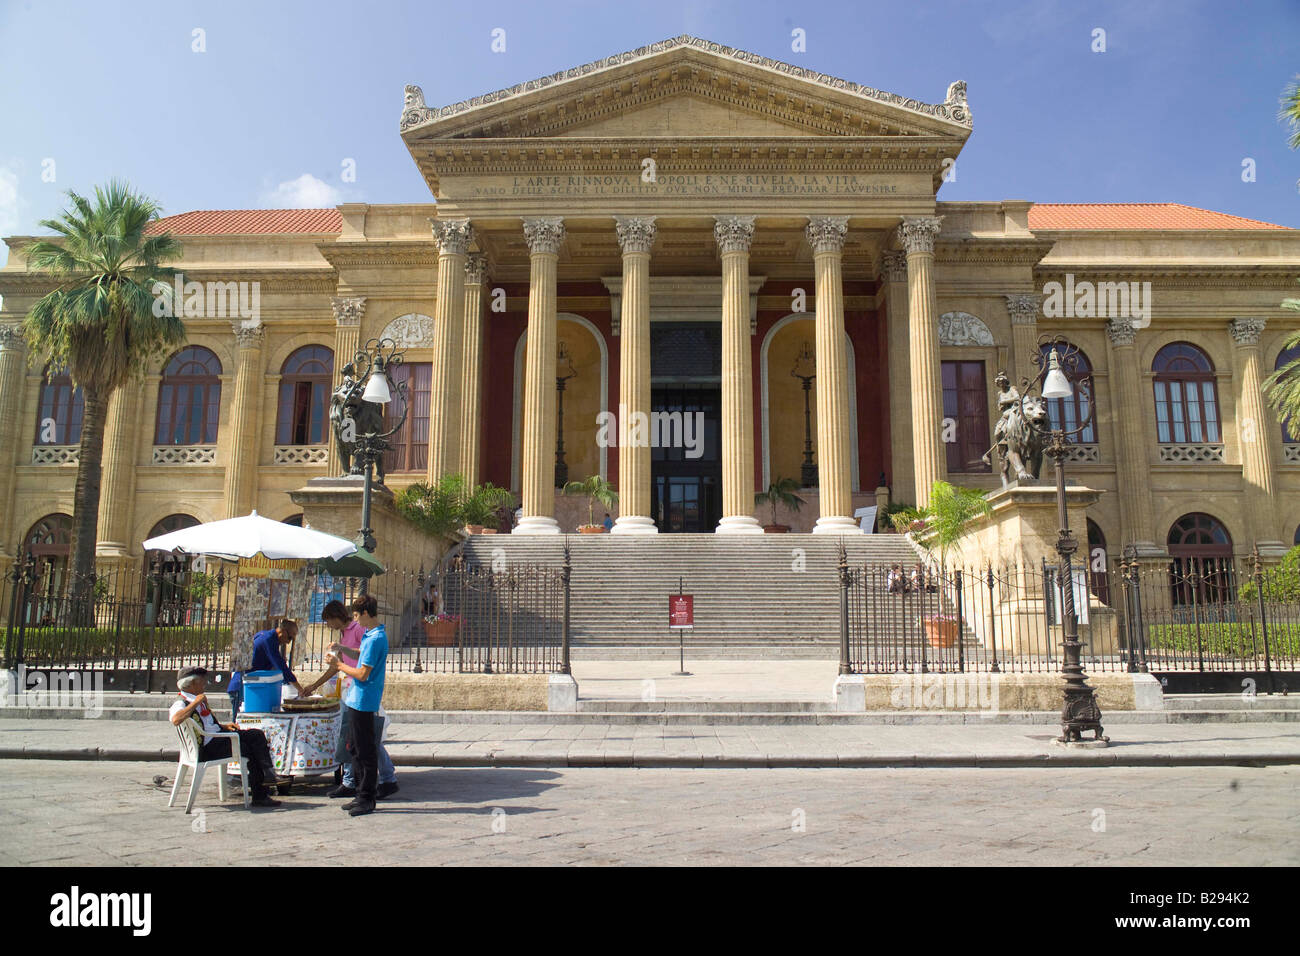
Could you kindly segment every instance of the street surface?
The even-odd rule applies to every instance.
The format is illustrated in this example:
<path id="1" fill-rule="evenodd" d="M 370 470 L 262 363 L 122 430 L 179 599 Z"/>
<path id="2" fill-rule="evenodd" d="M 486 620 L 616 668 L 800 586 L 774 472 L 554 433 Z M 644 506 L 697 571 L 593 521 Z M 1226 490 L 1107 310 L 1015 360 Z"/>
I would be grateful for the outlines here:
<path id="1" fill-rule="evenodd" d="M 192 816 L 166 805 L 175 765 L 143 762 L 0 760 L 0 865 L 210 864 L 214 865 L 337 864 L 600 865 L 751 864 L 1000 865 L 1295 865 L 1300 863 L 1300 767 L 945 769 L 616 769 L 398 768 L 401 791 L 368 817 L 350 819 L 318 784 L 297 788 L 279 810 L 244 811 L 237 797 L 218 805 L 216 781 L 206 778 Z M 361 856 L 340 837 L 362 832 L 373 849 Z"/>

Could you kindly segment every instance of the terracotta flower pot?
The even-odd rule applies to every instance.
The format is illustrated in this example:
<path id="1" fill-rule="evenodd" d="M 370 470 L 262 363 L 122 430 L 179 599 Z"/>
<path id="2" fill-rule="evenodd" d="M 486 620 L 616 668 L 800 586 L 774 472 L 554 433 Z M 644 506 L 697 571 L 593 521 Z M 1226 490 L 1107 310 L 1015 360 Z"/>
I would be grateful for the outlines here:
<path id="1" fill-rule="evenodd" d="M 927 640 L 931 647 L 938 649 L 948 649 L 956 646 L 961 634 L 961 621 L 954 617 L 937 617 L 928 617 L 923 620 L 923 629 Z"/>
<path id="2" fill-rule="evenodd" d="M 436 647 L 447 647 L 454 646 L 459 625 L 459 621 L 449 620 L 432 622 L 425 620 L 423 626 L 426 636 L 427 646 Z"/>
<path id="3" fill-rule="evenodd" d="M 466 524 L 466 531 L 470 534 L 480 534 L 484 533 L 484 526 L 476 524 Z"/>
<path id="4" fill-rule="evenodd" d="M 773 534 L 780 533 L 788 533 L 790 530 L 790 526 L 779 524 L 770 524 L 762 526 L 764 533 L 769 533 Z"/>
<path id="5" fill-rule="evenodd" d="M 605 529 L 603 525 L 581 525 L 578 530 L 581 534 L 601 534 L 605 533 Z"/>

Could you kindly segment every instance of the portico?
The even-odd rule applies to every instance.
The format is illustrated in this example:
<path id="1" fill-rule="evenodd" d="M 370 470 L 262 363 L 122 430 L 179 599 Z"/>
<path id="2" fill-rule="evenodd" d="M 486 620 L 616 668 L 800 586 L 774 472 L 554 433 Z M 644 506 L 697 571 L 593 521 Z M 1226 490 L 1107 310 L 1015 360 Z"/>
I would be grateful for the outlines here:
<path id="1" fill-rule="evenodd" d="M 481 435 L 453 432 L 464 398 L 452 392 L 463 366 L 465 256 L 481 256 L 486 293 L 527 289 L 526 345 L 519 394 L 518 473 L 525 533 L 557 534 L 553 474 L 559 430 L 569 444 L 595 438 L 591 422 L 556 421 L 555 359 L 561 299 L 591 300 L 599 282 L 610 295 L 610 328 L 602 347 L 618 361 L 602 405 L 636 417 L 652 413 L 652 325 L 676 319 L 652 300 L 653 288 L 710 289 L 690 305 L 700 320 L 720 326 L 719 416 L 716 425 L 722 456 L 717 533 L 760 534 L 752 500 L 772 449 L 757 453 L 755 427 L 760 416 L 758 310 L 807 315 L 816 368 L 817 532 L 855 533 L 853 475 L 883 472 L 889 397 L 901 369 L 878 350 L 850 382 L 846 312 L 876 335 L 878 305 L 897 293 L 886 277 L 888 257 L 907 250 L 906 316 L 913 331 L 912 360 L 901 372 L 920 385 L 922 395 L 913 405 L 916 469 L 903 496 L 921 501 L 942 469 L 939 351 L 933 270 L 935 191 L 971 130 L 962 84 L 954 84 L 943 104 L 926 104 L 815 74 L 687 36 L 451 106 L 430 109 L 418 87 L 408 87 L 401 134 L 438 203 L 433 228 L 440 249 L 430 437 L 430 477 L 447 472 L 440 462 L 472 460 Z M 621 427 L 626 440 L 607 458 L 620 495 L 616 534 L 654 534 L 662 509 L 649 441 Z M 435 453 L 437 441 L 469 444 Z"/>

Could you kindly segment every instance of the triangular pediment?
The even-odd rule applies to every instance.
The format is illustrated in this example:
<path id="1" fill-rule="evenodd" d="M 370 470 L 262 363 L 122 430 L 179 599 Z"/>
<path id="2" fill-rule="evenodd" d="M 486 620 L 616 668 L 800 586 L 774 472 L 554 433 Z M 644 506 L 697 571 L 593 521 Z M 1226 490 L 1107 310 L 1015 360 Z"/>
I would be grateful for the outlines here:
<path id="1" fill-rule="evenodd" d="M 964 141 L 972 129 L 963 83 L 952 83 L 944 103 L 926 103 L 685 35 L 447 106 L 428 108 L 418 87 L 408 86 L 401 121 L 402 133 L 408 144 L 467 139 L 704 137 L 919 136 Z"/>

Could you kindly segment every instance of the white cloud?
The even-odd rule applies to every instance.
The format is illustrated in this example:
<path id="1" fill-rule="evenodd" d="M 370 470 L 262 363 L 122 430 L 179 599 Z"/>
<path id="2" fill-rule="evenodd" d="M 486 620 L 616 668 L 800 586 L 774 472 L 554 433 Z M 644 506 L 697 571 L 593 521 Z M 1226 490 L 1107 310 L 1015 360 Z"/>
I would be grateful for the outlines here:
<path id="1" fill-rule="evenodd" d="M 21 220 L 19 211 L 18 188 L 18 175 L 12 167 L 0 165 L 0 237 L 10 236 L 18 231 Z M 0 243 L 0 267 L 7 263 L 8 249 Z"/>
<path id="2" fill-rule="evenodd" d="M 323 208 L 338 205 L 342 200 L 342 194 L 340 190 L 308 173 L 305 173 L 296 179 L 280 183 L 275 189 L 265 192 L 261 197 L 263 206 L 267 208 Z"/>

